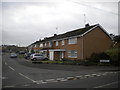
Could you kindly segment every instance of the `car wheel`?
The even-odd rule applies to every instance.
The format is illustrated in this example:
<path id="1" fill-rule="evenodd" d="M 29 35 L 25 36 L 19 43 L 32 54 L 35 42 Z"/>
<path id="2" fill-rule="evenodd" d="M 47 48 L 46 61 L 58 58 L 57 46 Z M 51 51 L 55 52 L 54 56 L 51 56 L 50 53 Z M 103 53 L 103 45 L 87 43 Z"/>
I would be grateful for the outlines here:
<path id="1" fill-rule="evenodd" d="M 31 61 L 34 61 L 34 59 L 31 59 Z"/>
<path id="2" fill-rule="evenodd" d="M 36 61 L 38 59 L 34 58 L 33 60 Z"/>
<path id="3" fill-rule="evenodd" d="M 44 60 L 48 60 L 48 58 L 44 58 L 46 59 L 42 59 Z"/>

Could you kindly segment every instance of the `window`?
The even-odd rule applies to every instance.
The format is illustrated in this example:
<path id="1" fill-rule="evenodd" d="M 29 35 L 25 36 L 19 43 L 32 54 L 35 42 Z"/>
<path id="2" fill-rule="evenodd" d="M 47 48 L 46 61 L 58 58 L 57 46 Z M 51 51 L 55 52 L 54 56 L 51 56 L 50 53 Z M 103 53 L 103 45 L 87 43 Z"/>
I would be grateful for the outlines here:
<path id="1" fill-rule="evenodd" d="M 62 41 L 62 45 L 65 45 L 65 43 L 63 39 Z"/>
<path id="2" fill-rule="evenodd" d="M 37 46 L 38 45 L 33 46 L 36 48 Z"/>
<path id="3" fill-rule="evenodd" d="M 68 41 L 69 44 L 76 44 L 77 42 L 77 38 L 70 38 Z"/>
<path id="4" fill-rule="evenodd" d="M 56 41 L 56 46 L 58 46 L 58 41 Z"/>
<path id="5" fill-rule="evenodd" d="M 40 47 L 43 47 L 43 44 L 41 42 Z"/>
<path id="6" fill-rule="evenodd" d="M 50 43 L 49 41 L 48 46 L 51 47 L 51 42 Z"/>
<path id="7" fill-rule="evenodd" d="M 77 58 L 77 51 L 75 50 L 71 50 L 69 51 L 68 52 L 68 57 L 73 58 Z"/>
<path id="8" fill-rule="evenodd" d="M 47 45 L 47 43 L 45 43 L 45 48 Z"/>

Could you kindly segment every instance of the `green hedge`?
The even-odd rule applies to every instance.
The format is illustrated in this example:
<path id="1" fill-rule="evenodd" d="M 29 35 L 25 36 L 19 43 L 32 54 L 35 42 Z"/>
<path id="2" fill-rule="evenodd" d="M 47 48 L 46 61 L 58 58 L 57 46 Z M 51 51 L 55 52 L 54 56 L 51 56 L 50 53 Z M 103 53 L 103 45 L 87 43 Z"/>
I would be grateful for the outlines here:
<path id="1" fill-rule="evenodd" d="M 110 63 L 105 63 L 107 64 L 105 65 L 109 64 L 116 65 L 120 65 L 120 60 L 118 59 L 120 56 L 120 48 L 113 48 L 111 49 L 101 53 L 93 53 L 90 58 L 88 58 L 86 59 L 90 61 L 89 62 L 93 63 L 91 62 L 100 64 L 100 59 L 101 60 L 110 60 Z M 101 65 L 106 64 L 104 63 L 102 63 Z"/>
<path id="2" fill-rule="evenodd" d="M 120 48 L 112 48 L 114 49 L 107 50 L 106 53 L 107 54 L 109 55 L 111 59 L 111 63 L 114 65 L 120 65 L 120 59 L 119 61 L 120 55 Z"/>
<path id="3" fill-rule="evenodd" d="M 87 59 L 91 61 L 89 62 L 99 63 L 101 59 L 102 60 L 111 60 L 110 56 L 104 52 L 100 53 L 93 53 L 89 59 Z"/>

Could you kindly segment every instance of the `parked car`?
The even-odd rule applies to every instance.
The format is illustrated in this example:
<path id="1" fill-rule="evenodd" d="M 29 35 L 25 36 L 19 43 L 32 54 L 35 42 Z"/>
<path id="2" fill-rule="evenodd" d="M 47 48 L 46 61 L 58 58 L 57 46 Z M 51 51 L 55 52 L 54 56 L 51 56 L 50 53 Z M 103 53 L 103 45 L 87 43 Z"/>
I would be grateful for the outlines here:
<path id="1" fill-rule="evenodd" d="M 15 53 L 11 53 L 10 56 L 12 58 L 17 58 L 17 54 Z"/>
<path id="2" fill-rule="evenodd" d="M 23 51 L 19 51 L 19 54 L 25 54 L 27 52 Z"/>
<path id="3" fill-rule="evenodd" d="M 35 53 L 36 54 L 31 54 L 30 59 L 33 61 L 44 60 L 48 60 L 48 57 L 45 57 L 45 56 L 41 54 Z"/>
<path id="4" fill-rule="evenodd" d="M 31 54 L 33 53 L 25 53 L 24 57 L 25 59 L 29 59 Z"/>

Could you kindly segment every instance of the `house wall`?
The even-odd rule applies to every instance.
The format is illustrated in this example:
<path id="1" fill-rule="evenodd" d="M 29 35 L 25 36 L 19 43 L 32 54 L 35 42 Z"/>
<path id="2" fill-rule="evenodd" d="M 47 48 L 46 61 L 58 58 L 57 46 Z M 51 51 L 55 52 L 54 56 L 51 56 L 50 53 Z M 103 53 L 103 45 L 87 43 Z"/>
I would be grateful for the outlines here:
<path id="1" fill-rule="evenodd" d="M 58 41 L 59 42 L 57 47 L 55 43 L 57 42 L 55 40 L 52 45 L 53 45 L 54 49 L 65 49 L 66 51 L 64 53 L 64 57 L 72 60 L 80 59 L 81 56 L 80 53 L 81 55 L 80 50 L 81 46 L 80 48 L 81 40 L 81 38 L 78 37 L 77 39 L 77 43 L 75 44 L 68 44 L 68 39 L 63 40 L 66 42 L 64 43 L 66 44 L 62 45 L 62 40 Z M 68 51 L 71 50 L 76 50 L 77 52 L 77 58 L 69 58 L 68 55 Z M 55 53 L 55 55 L 56 55 L 56 54 Z"/>
<path id="2" fill-rule="evenodd" d="M 77 37 L 77 43 L 75 44 L 68 44 L 68 39 L 64 39 L 65 43 L 66 44 L 62 45 L 62 40 L 59 40 L 58 42 L 58 46 L 56 46 L 56 41 L 51 41 L 51 44 L 53 46 L 48 48 L 52 49 L 65 49 L 66 51 L 64 53 L 64 58 L 67 58 L 71 60 L 82 59 L 84 59 L 90 57 L 92 53 L 99 53 L 107 50 L 112 47 L 113 42 L 112 41 L 98 26 L 97 28 L 96 28 L 82 37 Z M 77 52 L 77 58 L 69 58 L 68 55 L 68 51 L 71 50 L 76 50 Z M 60 59 L 60 52 L 55 51 L 54 54 L 54 59 Z M 48 46 L 44 47 L 46 46 L 44 44 L 46 43 L 43 43 L 43 47 L 40 47 L 39 43 L 38 46 L 38 47 L 34 48 L 36 47 L 32 48 L 35 50 L 39 50 L 42 49 L 47 47 Z"/>
<path id="3" fill-rule="evenodd" d="M 85 35 L 83 39 L 83 43 L 84 41 L 83 45 L 84 49 L 83 50 L 83 57 L 84 59 L 90 57 L 92 53 L 99 53 L 107 50 L 111 48 L 113 43 L 111 39 L 98 27 L 96 28 L 90 32 Z"/>

